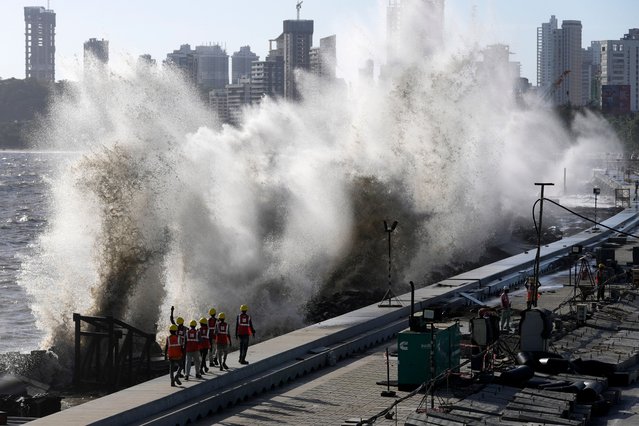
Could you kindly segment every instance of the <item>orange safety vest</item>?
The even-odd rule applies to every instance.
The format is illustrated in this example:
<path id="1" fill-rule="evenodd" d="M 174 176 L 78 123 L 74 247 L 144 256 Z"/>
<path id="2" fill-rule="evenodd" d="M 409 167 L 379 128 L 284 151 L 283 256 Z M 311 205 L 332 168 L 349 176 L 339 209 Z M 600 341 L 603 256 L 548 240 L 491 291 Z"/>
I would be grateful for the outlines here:
<path id="1" fill-rule="evenodd" d="M 208 320 L 208 324 L 209 330 L 213 331 L 215 330 L 215 326 L 216 322 L 217 321 L 215 317 L 210 317 Z"/>
<path id="2" fill-rule="evenodd" d="M 199 349 L 199 341 L 198 330 L 194 329 L 189 329 L 186 333 L 186 351 L 187 353 L 192 352 L 197 352 Z"/>
<path id="3" fill-rule="evenodd" d="M 215 330 L 215 339 L 216 343 L 223 344 L 230 344 L 230 339 L 228 323 L 224 322 L 217 322 Z"/>
<path id="4" fill-rule="evenodd" d="M 198 331 L 200 339 L 199 344 L 199 350 L 209 349 L 210 348 L 209 331 L 208 326 L 203 324 Z"/>
<path id="5" fill-rule="evenodd" d="M 237 335 L 242 336 L 248 336 L 252 335 L 250 324 L 251 324 L 251 319 L 249 315 L 245 313 L 238 314 L 237 323 Z"/>
<path id="6" fill-rule="evenodd" d="M 183 347 L 186 341 L 186 334 L 187 328 L 183 325 L 178 325 L 177 336 L 179 336 L 182 344 Z"/>
<path id="7" fill-rule="evenodd" d="M 180 337 L 175 334 L 167 336 L 167 343 L 168 349 L 167 354 L 169 360 L 180 360 L 182 357 L 182 346 Z"/>

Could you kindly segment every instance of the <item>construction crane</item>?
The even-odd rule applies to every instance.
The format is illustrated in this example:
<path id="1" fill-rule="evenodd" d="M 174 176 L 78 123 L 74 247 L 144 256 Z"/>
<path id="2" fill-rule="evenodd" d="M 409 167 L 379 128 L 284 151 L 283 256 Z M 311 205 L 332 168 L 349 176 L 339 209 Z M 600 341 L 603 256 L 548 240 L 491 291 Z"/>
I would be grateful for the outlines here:
<path id="1" fill-rule="evenodd" d="M 300 20 L 300 13 L 303 2 L 303 0 L 299 1 L 298 1 L 296 5 L 297 13 L 297 20 Z"/>
<path id="2" fill-rule="evenodd" d="M 562 83 L 566 77 L 571 71 L 569 70 L 564 70 L 560 75 L 558 79 L 548 88 L 544 94 L 543 98 L 548 101 L 554 94 Z"/>

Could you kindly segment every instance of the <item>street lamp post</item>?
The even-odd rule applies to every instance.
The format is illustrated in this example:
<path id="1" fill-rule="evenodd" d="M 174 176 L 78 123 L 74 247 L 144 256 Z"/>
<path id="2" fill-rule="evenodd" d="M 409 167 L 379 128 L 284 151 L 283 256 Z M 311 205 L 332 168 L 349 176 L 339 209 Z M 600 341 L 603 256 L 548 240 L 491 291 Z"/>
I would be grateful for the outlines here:
<path id="1" fill-rule="evenodd" d="M 385 231 L 388 235 L 388 289 L 378 307 L 399 307 L 403 305 L 399 304 L 392 305 L 392 299 L 396 297 L 392 290 L 392 286 L 391 273 L 392 267 L 391 244 L 391 235 L 397 226 L 399 222 L 394 221 L 389 228 L 387 221 L 384 219 L 384 227 Z M 387 304 L 383 303 L 387 301 Z"/>
<path id="2" fill-rule="evenodd" d="M 599 230 L 598 226 L 597 217 L 597 198 L 600 193 L 600 188 L 598 187 L 594 187 L 593 189 L 593 193 L 595 198 L 594 209 L 594 220 L 595 224 L 593 230 L 595 232 Z"/>
<path id="3" fill-rule="evenodd" d="M 541 186 L 540 203 L 539 222 L 537 232 L 537 250 L 535 259 L 534 274 L 534 280 L 532 284 L 532 305 L 536 307 L 537 306 L 538 296 L 539 271 L 540 265 L 540 252 L 541 246 L 542 228 L 543 210 L 544 192 L 545 186 L 554 186 L 554 183 L 535 183 L 536 186 Z"/>

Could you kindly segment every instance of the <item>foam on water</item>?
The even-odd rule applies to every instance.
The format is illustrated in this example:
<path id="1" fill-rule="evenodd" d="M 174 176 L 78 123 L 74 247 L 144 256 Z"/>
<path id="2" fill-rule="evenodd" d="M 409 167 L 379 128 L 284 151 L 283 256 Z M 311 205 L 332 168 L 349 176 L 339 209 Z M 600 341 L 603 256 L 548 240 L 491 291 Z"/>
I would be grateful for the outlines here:
<path id="1" fill-rule="evenodd" d="M 386 289 L 386 237 L 381 220 L 397 220 L 401 223 L 393 235 L 395 247 L 394 280 L 423 282 L 430 272 L 446 264 L 476 260 L 497 229 L 514 212 L 528 215 L 537 194 L 533 182 L 562 180 L 565 166 L 574 182 L 591 178 L 589 165 L 579 163 L 585 153 L 616 151 L 616 141 L 602 120 L 589 113 L 578 118 L 570 133 L 538 98 L 515 100 L 507 70 L 495 65 L 488 69 L 478 66 L 479 52 L 462 46 L 450 46 L 428 58 L 396 63 L 392 79 L 385 81 L 359 81 L 347 90 L 341 85 L 320 88 L 312 77 L 299 74 L 305 101 L 297 103 L 266 99 L 260 107 L 248 108 L 240 127 L 220 126 L 180 76 L 167 69 L 148 69 L 125 61 L 107 74 L 89 73 L 70 86 L 68 94 L 57 97 L 39 138 L 42 149 L 78 151 L 69 161 L 62 162 L 52 184 L 52 214 L 47 231 L 39 238 L 33 255 L 24 260 L 20 284 L 28 291 L 39 327 L 47 333 L 43 346 L 55 345 L 62 359 L 72 351 L 72 313 L 115 316 L 151 332 L 155 323 L 165 329 L 170 305 L 176 305 L 176 314 L 198 319 L 212 306 L 233 315 L 241 303 L 248 303 L 257 320 L 258 331 L 291 329 L 303 323 L 303 304 L 322 289 Z"/>

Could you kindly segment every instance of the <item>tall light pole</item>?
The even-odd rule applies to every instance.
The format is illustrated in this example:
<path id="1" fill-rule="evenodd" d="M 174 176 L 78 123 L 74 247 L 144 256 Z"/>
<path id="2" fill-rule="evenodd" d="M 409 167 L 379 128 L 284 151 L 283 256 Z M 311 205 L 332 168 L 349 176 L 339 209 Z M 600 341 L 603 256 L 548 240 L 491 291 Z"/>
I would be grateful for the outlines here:
<path id="1" fill-rule="evenodd" d="M 540 203 L 539 222 L 537 232 L 537 250 L 535 259 L 534 270 L 534 281 L 532 284 L 533 288 L 532 293 L 532 305 L 536 307 L 538 299 L 538 289 L 539 277 L 540 257 L 541 241 L 542 233 L 542 226 L 543 210 L 544 192 L 545 186 L 554 186 L 554 183 L 533 183 L 537 186 L 541 186 Z"/>
<path id="2" fill-rule="evenodd" d="M 388 289 L 378 307 L 398 307 L 403 306 L 400 304 L 392 305 L 392 299 L 396 297 L 392 290 L 392 286 L 391 273 L 392 267 L 391 244 L 391 235 L 399 223 L 395 220 L 389 228 L 387 221 L 383 220 L 385 232 L 388 234 Z M 384 304 L 385 300 L 389 303 Z"/>
<path id="3" fill-rule="evenodd" d="M 600 188 L 598 187 L 594 187 L 593 189 L 593 193 L 595 198 L 594 211 L 594 220 L 595 224 L 593 229 L 596 233 L 599 229 L 597 225 L 598 224 L 597 219 L 597 198 L 600 193 Z"/>

